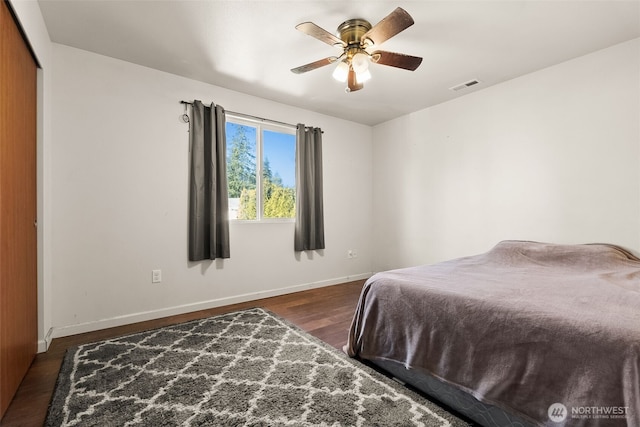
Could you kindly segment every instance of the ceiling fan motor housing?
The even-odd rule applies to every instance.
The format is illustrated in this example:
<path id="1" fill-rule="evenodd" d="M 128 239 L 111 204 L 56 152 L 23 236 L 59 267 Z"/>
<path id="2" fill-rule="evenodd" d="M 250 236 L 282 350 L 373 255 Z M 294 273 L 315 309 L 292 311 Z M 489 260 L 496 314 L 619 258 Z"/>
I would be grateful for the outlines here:
<path id="1" fill-rule="evenodd" d="M 362 37 L 373 27 L 367 20 L 361 19 L 351 19 L 344 22 L 338 27 L 337 32 L 338 37 L 349 47 L 360 47 L 363 43 Z"/>

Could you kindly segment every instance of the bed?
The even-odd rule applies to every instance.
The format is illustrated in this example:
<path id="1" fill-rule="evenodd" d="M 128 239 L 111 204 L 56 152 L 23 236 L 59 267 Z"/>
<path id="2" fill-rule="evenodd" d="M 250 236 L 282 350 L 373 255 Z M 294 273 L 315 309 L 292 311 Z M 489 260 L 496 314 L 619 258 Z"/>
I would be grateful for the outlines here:
<path id="1" fill-rule="evenodd" d="M 486 253 L 431 265 L 400 269 L 375 274 L 364 285 L 352 323 L 345 351 L 351 356 L 374 363 L 400 379 L 428 393 L 483 425 L 606 426 L 640 426 L 640 259 L 619 246 L 604 244 L 566 245 L 519 241 L 502 241 Z"/>

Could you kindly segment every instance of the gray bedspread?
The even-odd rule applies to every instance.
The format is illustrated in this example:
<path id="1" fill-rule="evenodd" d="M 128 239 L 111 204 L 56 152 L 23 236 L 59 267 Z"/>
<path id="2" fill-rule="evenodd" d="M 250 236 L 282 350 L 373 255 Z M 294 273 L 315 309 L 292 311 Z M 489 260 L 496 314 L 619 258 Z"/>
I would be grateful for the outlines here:
<path id="1" fill-rule="evenodd" d="M 346 350 L 350 356 L 373 360 L 391 360 L 433 375 L 472 394 L 481 401 L 498 406 L 540 425 L 640 426 L 640 259 L 615 245 L 557 245 L 533 242 L 503 241 L 486 253 L 426 266 L 394 270 L 376 274 L 364 286 L 353 321 Z M 548 410 L 553 403 L 562 403 L 568 410 L 564 422 L 550 421 Z"/>

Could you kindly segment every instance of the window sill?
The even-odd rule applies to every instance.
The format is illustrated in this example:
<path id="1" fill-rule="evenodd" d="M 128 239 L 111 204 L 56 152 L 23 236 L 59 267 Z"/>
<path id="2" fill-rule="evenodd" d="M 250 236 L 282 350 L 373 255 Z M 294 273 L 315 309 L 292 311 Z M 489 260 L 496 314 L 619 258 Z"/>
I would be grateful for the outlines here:
<path id="1" fill-rule="evenodd" d="M 295 224 L 295 218 L 289 218 L 279 219 L 273 218 L 275 219 L 250 220 L 243 220 L 233 219 L 228 221 L 232 224 L 290 224 L 288 223 Z"/>

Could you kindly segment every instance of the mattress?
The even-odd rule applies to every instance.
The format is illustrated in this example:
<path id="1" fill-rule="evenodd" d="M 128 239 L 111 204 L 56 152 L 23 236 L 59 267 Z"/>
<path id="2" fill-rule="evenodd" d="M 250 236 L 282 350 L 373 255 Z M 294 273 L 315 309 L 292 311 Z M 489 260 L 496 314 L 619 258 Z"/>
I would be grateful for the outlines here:
<path id="1" fill-rule="evenodd" d="M 503 241 L 486 253 L 436 264 L 382 272 L 371 277 L 364 286 L 352 324 L 346 349 L 349 355 L 377 363 L 390 361 L 413 371 L 440 379 L 486 404 L 498 407 L 533 425 L 639 426 L 640 421 L 640 259 L 618 246 L 603 244 L 577 245 L 557 245 L 537 242 Z"/>

